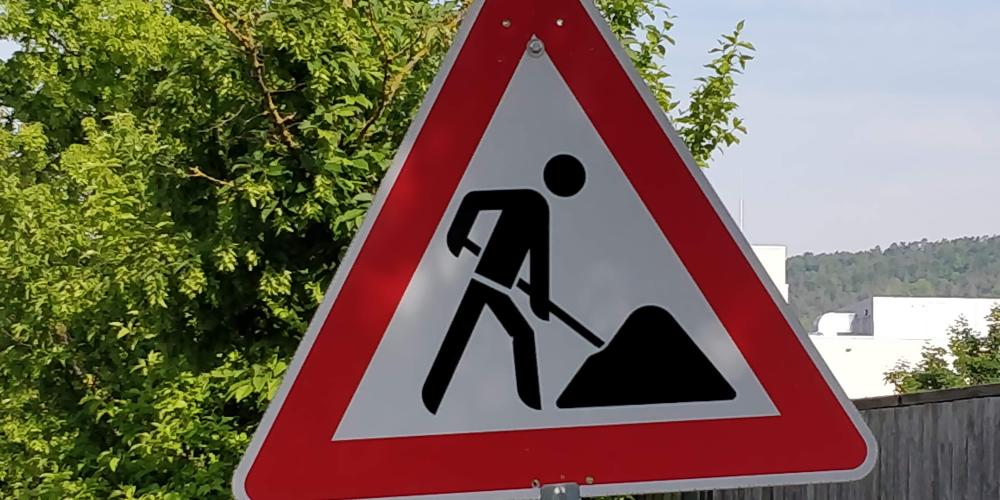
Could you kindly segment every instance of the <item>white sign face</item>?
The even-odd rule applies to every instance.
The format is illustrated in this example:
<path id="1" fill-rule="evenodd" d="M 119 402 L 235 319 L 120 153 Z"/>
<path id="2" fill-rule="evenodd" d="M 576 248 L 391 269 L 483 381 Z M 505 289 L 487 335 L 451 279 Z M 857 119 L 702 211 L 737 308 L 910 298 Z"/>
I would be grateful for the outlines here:
<path id="1" fill-rule="evenodd" d="M 777 415 L 775 408 L 696 285 L 547 56 L 524 55 L 477 150 L 333 438 L 341 440 L 490 431 Z M 637 404 L 560 408 L 556 401 L 591 355 L 616 347 L 612 340 L 630 314 L 648 304 L 666 310 L 734 392 L 732 398 L 685 401 L 644 402 Z M 475 271 L 482 258 L 465 248 L 456 258 L 448 248 L 447 235 L 467 194 L 477 192 L 506 193 L 525 189 L 541 194 L 548 205 L 550 300 L 607 343 L 599 349 L 555 316 L 545 321 L 533 313 L 526 292 L 498 285 Z M 513 339 L 488 305 L 478 317 L 439 405 L 433 414 L 422 399 L 423 387 L 472 279 L 510 297 L 518 313 L 527 321 L 534 336 L 541 408 L 532 408 L 518 397 Z M 565 198 L 550 192 L 542 175 L 549 159 L 570 152 L 583 166 L 586 178 L 579 192 Z M 657 386 L 699 385 L 698 366 L 685 373 L 670 369 L 671 353 L 664 351 L 659 377 L 639 377 L 625 381 L 655 392 Z M 482 247 L 505 243 L 494 239 L 500 210 L 484 210 L 476 214 L 468 239 Z M 597 372 L 632 370 L 627 358 L 600 362 Z M 531 252 L 521 262 L 519 278 L 531 283 Z M 608 381 L 601 390 L 625 390 Z M 639 341 L 635 348 L 656 348 Z M 527 225 L 547 217 L 542 212 Z M 668 325 L 654 325 L 657 334 Z"/>

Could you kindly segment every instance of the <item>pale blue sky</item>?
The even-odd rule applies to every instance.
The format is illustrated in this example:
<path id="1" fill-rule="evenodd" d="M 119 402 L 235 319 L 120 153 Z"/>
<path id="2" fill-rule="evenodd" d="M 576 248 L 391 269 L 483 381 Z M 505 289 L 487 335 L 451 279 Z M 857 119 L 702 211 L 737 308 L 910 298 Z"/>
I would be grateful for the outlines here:
<path id="1" fill-rule="evenodd" d="M 738 212 L 741 167 L 744 174 L 745 230 L 751 242 L 787 244 L 791 252 L 853 250 L 902 241 L 1000 233 L 1000 101 L 1000 50 L 995 38 L 1000 30 L 1000 2 L 989 0 L 950 2 L 919 0 L 864 1 L 860 0 L 673 0 L 670 4 L 677 18 L 674 34 L 679 44 L 665 60 L 680 89 L 690 90 L 689 80 L 698 75 L 716 36 L 746 18 L 746 36 L 758 49 L 757 58 L 741 80 L 737 96 L 750 131 L 743 143 L 718 157 L 708 176 L 734 215 Z"/>
<path id="2" fill-rule="evenodd" d="M 1000 29 L 1000 2 L 993 0 L 934 1 L 922 0 L 673 0 L 670 4 L 677 18 L 674 33 L 678 43 L 665 60 L 680 93 L 689 91 L 692 78 L 699 75 L 717 36 L 746 18 L 746 37 L 758 47 L 757 58 L 741 80 L 737 98 L 750 129 L 744 143 L 718 156 L 708 176 L 735 216 L 738 211 L 742 168 L 746 234 L 752 242 L 786 244 L 791 252 L 853 250 L 902 241 L 1000 233 L 1000 167 L 1000 52 L 995 36 Z M 13 45 L 0 41 L 0 57 L 7 57 Z"/>

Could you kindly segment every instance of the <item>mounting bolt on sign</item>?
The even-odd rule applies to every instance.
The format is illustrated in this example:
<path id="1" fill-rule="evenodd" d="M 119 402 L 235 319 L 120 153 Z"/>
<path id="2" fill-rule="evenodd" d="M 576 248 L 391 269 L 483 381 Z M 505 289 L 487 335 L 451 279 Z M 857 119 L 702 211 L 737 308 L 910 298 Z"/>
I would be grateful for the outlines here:
<path id="1" fill-rule="evenodd" d="M 872 470 L 876 454 L 875 440 L 789 309 L 592 0 L 477 0 L 470 6 L 458 34 L 375 197 L 234 476 L 233 493 L 239 499 L 361 498 L 468 499 L 532 498 L 576 500 L 580 497 L 857 480 Z"/>
<path id="2" fill-rule="evenodd" d="M 534 57 L 539 57 L 543 54 L 544 50 L 544 45 L 542 41 L 537 38 L 532 38 L 528 45 L 528 50 L 530 55 Z"/>

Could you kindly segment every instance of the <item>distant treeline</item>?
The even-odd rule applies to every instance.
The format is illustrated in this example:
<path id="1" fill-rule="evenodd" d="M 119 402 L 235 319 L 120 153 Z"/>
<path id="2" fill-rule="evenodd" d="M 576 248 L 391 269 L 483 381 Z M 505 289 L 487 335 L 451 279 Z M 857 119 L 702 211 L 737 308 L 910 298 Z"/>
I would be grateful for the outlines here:
<path id="1" fill-rule="evenodd" d="M 885 249 L 878 247 L 867 251 L 814 254 L 809 253 L 789 258 L 787 262 L 787 279 L 790 289 L 790 301 L 807 331 L 813 331 L 813 323 L 820 314 L 840 308 L 874 295 L 899 296 L 1000 297 L 1000 236 L 972 237 L 950 240 L 895 243 Z"/>

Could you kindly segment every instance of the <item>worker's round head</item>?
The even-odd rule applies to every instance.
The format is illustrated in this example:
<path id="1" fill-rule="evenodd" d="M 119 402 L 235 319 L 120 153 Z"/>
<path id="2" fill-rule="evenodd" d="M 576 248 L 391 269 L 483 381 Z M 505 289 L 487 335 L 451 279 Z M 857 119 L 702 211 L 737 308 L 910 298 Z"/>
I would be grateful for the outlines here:
<path id="1" fill-rule="evenodd" d="M 563 197 L 571 197 L 580 191 L 584 185 L 586 177 L 585 169 L 577 158 L 568 154 L 560 154 L 553 157 L 546 163 L 543 173 L 543 179 L 548 189 L 554 194 Z"/>

